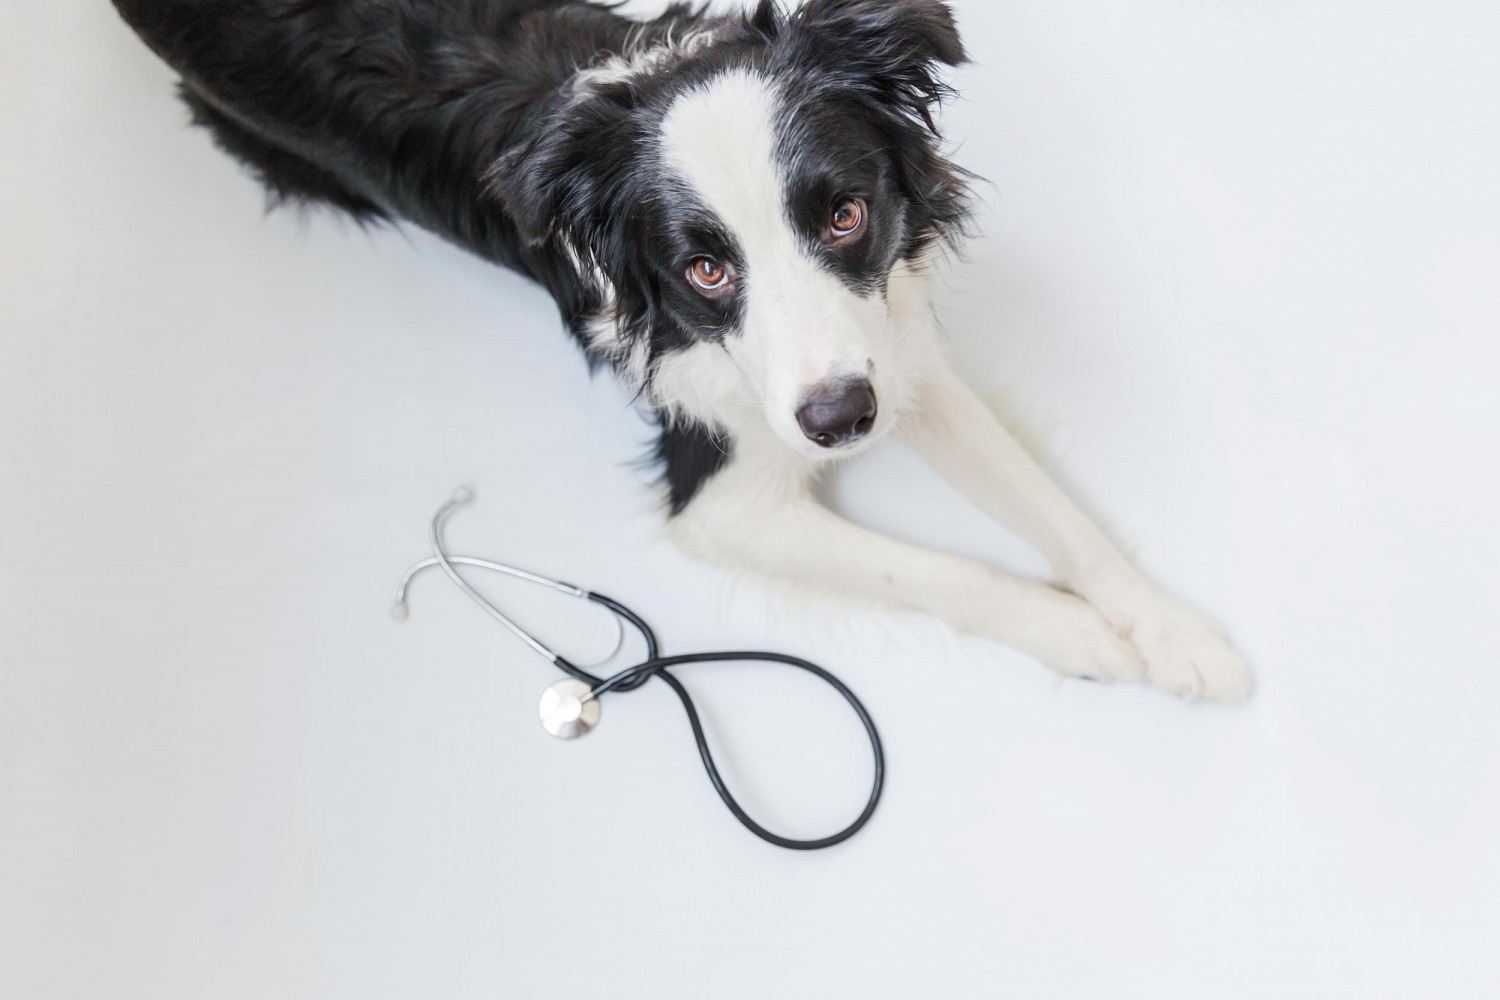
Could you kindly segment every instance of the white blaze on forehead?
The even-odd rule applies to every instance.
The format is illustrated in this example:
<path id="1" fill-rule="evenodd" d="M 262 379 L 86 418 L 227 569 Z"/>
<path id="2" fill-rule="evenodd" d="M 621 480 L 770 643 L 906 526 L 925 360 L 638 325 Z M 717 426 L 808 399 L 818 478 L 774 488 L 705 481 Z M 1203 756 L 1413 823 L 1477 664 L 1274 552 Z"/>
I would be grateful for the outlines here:
<path id="1" fill-rule="evenodd" d="M 784 191 L 775 156 L 775 121 L 777 97 L 768 80 L 741 69 L 721 74 L 702 87 L 686 93 L 676 101 L 663 122 L 662 151 L 667 166 L 688 184 L 738 241 L 752 269 L 798 252 L 797 241 L 786 219 Z"/>
<path id="2" fill-rule="evenodd" d="M 653 391 L 662 404 L 714 425 L 727 425 L 738 434 L 750 428 L 737 420 L 745 414 L 745 382 L 761 400 L 760 429 L 768 423 L 788 445 L 819 452 L 802 434 L 794 417 L 808 388 L 831 379 L 889 368 L 890 338 L 884 304 L 877 296 L 858 296 L 821 263 L 818 247 L 795 231 L 789 217 L 784 179 L 777 156 L 778 94 L 770 81 L 749 71 L 735 69 L 679 96 L 663 122 L 660 148 L 664 165 L 713 213 L 743 254 L 742 295 L 745 316 L 739 335 L 720 342 L 704 341 L 666 357 L 658 368 Z"/>

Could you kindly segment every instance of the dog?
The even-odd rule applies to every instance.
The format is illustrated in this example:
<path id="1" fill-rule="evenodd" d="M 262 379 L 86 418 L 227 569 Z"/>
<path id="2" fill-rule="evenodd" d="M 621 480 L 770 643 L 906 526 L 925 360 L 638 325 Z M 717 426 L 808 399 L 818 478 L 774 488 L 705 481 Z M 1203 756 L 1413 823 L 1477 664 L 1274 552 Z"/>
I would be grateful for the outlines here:
<path id="1" fill-rule="evenodd" d="M 933 316 L 933 260 L 960 242 L 970 215 L 969 175 L 945 158 L 934 114 L 950 91 L 943 74 L 967 58 L 950 8 L 940 0 L 809 0 L 792 12 L 766 0 L 743 12 L 719 15 L 678 3 L 655 19 L 633 20 L 586 0 L 114 0 L 126 21 L 181 77 L 180 92 L 198 123 L 257 176 L 274 200 L 329 205 L 362 221 L 407 220 L 544 286 L 592 364 L 611 369 L 633 389 L 659 422 L 658 458 L 672 536 L 690 553 L 742 570 L 796 579 L 936 615 L 958 629 L 1013 645 L 1064 675 L 1111 681 L 1147 681 L 1184 698 L 1242 699 L 1251 689 L 1248 668 L 1207 619 L 1144 579 L 1057 487 L 945 362 Z M 1061 586 L 1011 577 L 979 563 L 909 545 L 853 525 L 817 503 L 810 490 L 822 471 L 895 433 L 990 516 L 1029 540 L 1050 560 Z"/>

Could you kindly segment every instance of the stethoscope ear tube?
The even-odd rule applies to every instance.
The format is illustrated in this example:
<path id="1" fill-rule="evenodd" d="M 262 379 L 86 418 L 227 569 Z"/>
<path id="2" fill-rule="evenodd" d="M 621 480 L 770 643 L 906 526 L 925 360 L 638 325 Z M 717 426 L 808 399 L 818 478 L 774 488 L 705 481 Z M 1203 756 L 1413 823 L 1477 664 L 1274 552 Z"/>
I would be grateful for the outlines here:
<path id="1" fill-rule="evenodd" d="M 688 718 L 697 748 L 712 786 L 732 815 L 757 837 L 776 846 L 799 851 L 821 850 L 842 843 L 859 832 L 874 814 L 883 791 L 885 771 L 883 747 L 873 719 L 858 697 L 832 673 L 809 661 L 784 654 L 762 651 L 711 652 L 662 657 L 655 632 L 643 618 L 620 601 L 495 561 L 448 555 L 443 541 L 442 524 L 454 508 L 473 499 L 470 490 L 461 489 L 433 515 L 429 535 L 433 556 L 414 565 L 404 574 L 398 587 L 394 613 L 399 620 L 407 616 L 406 592 L 413 577 L 426 568 L 439 567 L 459 589 L 508 630 L 576 681 L 568 683 L 579 693 L 564 697 L 575 717 L 581 702 L 588 702 L 593 721 L 586 726 L 574 724 L 549 725 L 549 733 L 571 739 L 589 731 L 598 718 L 597 702 L 604 694 L 634 691 L 657 676 L 676 693 Z M 693 664 L 732 662 L 776 663 L 804 670 L 824 681 L 849 703 L 867 733 L 875 763 L 870 795 L 860 815 L 845 828 L 830 836 L 808 840 L 788 838 L 769 831 L 754 820 L 730 793 L 716 765 L 694 701 L 683 684 L 668 668 Z M 610 611 L 617 623 L 627 623 L 638 631 L 645 645 L 645 661 L 602 679 L 558 654 L 493 605 L 458 573 L 458 564 L 498 572 L 592 602 Z M 622 627 L 616 653 L 624 640 Z"/>

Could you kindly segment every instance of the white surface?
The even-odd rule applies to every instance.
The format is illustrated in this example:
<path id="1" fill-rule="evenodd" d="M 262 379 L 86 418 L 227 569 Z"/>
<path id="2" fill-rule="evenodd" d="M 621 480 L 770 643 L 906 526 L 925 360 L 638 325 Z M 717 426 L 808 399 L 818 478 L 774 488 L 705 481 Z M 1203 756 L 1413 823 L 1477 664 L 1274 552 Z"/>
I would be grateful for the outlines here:
<path id="1" fill-rule="evenodd" d="M 1495 515 L 1500 400 L 1500 135 L 1497 7 L 1490 3 L 965 2 L 958 5 L 973 56 L 947 124 L 964 164 L 993 180 L 970 264 L 954 278 L 949 325 L 965 368 L 1030 426 L 1048 461 L 1160 580 L 1221 618 L 1259 673 L 1259 697 L 1243 710 L 1187 707 L 1151 691 L 1062 684 L 1006 649 L 952 637 L 932 621 L 861 611 L 810 613 L 680 558 L 662 538 L 636 457 L 649 434 L 608 381 L 590 382 L 541 293 L 420 233 L 364 232 L 326 217 L 260 216 L 261 195 L 172 101 L 169 74 L 101 3 L 6 5 L 0 292 L 0 995 L 17 998 L 432 997 L 1481 997 L 1496 983 L 1500 906 L 1500 532 Z M 823 660 L 864 695 L 888 740 L 890 789 L 873 826 L 843 850 L 807 857 L 768 849 L 735 826 L 703 780 L 680 709 L 661 686 L 606 703 L 600 730 L 575 745 L 549 740 L 536 725 L 537 696 L 556 676 L 438 579 L 419 581 L 405 626 L 386 617 L 397 572 L 423 553 L 425 518 L 459 481 L 478 488 L 478 504 L 454 518 L 454 545 L 569 577 L 632 602 L 659 624 L 670 650 L 766 643 Z M 865 750 L 832 695 L 795 679 L 712 667 L 692 676 L 738 789 L 767 823 L 804 835 L 842 823 L 863 793 Z M 908 537 L 1038 568 L 893 445 L 852 470 L 836 492 L 851 513 Z M 534 620 L 568 628 L 560 614 L 527 603 Z"/>

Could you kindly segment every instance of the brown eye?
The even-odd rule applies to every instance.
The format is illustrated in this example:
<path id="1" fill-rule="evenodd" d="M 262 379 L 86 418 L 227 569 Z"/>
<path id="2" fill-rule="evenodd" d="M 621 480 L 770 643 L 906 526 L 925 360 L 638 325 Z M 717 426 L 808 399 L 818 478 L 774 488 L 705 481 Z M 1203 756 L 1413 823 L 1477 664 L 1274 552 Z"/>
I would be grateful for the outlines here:
<path id="1" fill-rule="evenodd" d="M 721 292 L 727 288 L 729 283 L 728 273 L 725 267 L 713 258 L 704 256 L 693 260 L 688 270 L 688 278 L 699 291 L 710 295 Z"/>
<path id="2" fill-rule="evenodd" d="M 846 198 L 838 203 L 833 210 L 830 221 L 830 231 L 834 239 L 846 238 L 855 234 L 864 227 L 866 216 L 866 205 L 863 200 L 855 198 Z"/>

